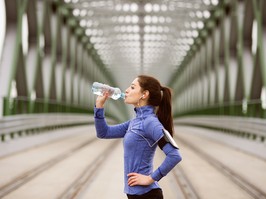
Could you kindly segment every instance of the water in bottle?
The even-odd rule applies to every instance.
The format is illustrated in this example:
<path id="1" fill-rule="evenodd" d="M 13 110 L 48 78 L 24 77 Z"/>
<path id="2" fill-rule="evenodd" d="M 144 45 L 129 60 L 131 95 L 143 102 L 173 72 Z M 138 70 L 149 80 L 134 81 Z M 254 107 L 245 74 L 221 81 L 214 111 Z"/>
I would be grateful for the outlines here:
<path id="1" fill-rule="evenodd" d="M 111 98 L 115 100 L 119 99 L 120 98 L 124 99 L 125 98 L 125 94 L 121 92 L 122 91 L 118 88 L 115 88 L 108 85 L 97 82 L 94 82 L 92 86 L 92 92 L 97 95 L 102 96 L 106 92 L 108 92 L 110 98 Z"/>

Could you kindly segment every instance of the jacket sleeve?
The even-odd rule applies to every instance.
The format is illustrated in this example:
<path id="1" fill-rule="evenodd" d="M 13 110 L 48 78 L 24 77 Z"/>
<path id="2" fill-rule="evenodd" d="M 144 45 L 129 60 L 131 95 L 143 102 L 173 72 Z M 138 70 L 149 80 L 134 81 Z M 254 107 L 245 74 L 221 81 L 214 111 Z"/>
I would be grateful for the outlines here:
<path id="1" fill-rule="evenodd" d="M 151 174 L 151 176 L 155 181 L 159 181 L 160 179 L 168 174 L 182 159 L 178 149 L 173 146 L 169 143 L 167 142 L 162 148 L 162 149 L 166 156 L 164 160 L 160 166 Z M 163 127 L 159 120 L 153 117 L 151 117 L 146 119 L 144 124 L 145 130 L 152 138 L 153 142 L 158 143 L 160 139 L 164 136 L 163 129 Z"/>
<path id="2" fill-rule="evenodd" d="M 94 107 L 94 116 L 95 126 L 98 139 L 99 138 L 107 139 L 116 138 L 123 138 L 126 133 L 127 130 L 129 125 L 129 121 L 127 121 L 127 122 L 115 125 L 108 125 L 105 119 L 104 114 L 104 109 L 102 108 L 98 108 Z"/>
<path id="3" fill-rule="evenodd" d="M 163 152 L 165 153 L 166 157 L 162 164 L 151 174 L 151 176 L 153 180 L 158 181 L 169 173 L 182 159 L 182 158 L 179 152 L 179 149 L 177 149 L 174 147 L 169 143 L 167 143 L 163 148 Z"/>

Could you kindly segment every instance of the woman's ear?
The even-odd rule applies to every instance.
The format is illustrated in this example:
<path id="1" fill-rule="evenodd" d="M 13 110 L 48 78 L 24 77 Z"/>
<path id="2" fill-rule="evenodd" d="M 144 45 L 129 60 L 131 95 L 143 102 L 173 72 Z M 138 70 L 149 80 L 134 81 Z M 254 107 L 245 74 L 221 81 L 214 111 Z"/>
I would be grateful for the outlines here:
<path id="1" fill-rule="evenodd" d="M 149 91 L 147 90 L 146 89 L 143 93 L 142 98 L 144 99 L 148 97 L 149 97 Z"/>

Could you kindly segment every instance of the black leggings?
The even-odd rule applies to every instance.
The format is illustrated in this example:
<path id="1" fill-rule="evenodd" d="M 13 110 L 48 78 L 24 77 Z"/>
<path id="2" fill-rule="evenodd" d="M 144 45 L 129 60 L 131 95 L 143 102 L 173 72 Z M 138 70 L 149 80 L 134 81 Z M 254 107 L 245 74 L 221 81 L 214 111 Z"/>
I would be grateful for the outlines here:
<path id="1" fill-rule="evenodd" d="M 159 189 L 153 189 L 150 191 L 142 195 L 131 195 L 127 194 L 128 199 L 163 199 L 163 197 L 162 190 L 158 188 Z"/>

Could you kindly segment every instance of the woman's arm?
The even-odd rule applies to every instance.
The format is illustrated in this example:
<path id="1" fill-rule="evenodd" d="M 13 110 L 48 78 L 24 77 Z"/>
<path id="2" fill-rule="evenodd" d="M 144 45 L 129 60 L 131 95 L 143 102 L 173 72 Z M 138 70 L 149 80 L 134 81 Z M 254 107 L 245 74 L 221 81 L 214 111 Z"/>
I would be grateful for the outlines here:
<path id="1" fill-rule="evenodd" d="M 145 132 L 147 133 L 146 136 L 149 136 L 153 143 L 158 143 L 161 148 L 165 154 L 166 156 L 165 160 L 163 162 L 158 168 L 158 169 L 154 171 L 151 175 L 152 179 L 156 181 L 158 181 L 173 169 L 182 159 L 178 149 L 174 147 L 171 143 L 165 141 L 162 146 L 160 145 L 162 138 L 163 140 L 164 133 L 162 124 L 159 121 L 156 117 L 150 117 L 145 119 L 144 124 Z"/>
<path id="2" fill-rule="evenodd" d="M 128 128 L 129 122 L 130 121 L 121 124 L 110 126 L 107 123 L 105 119 L 104 112 L 104 107 L 105 103 L 108 99 L 108 94 L 107 92 L 102 96 L 97 96 L 96 101 L 96 103 L 94 109 L 94 116 L 95 124 L 97 135 L 98 138 L 102 138 L 106 139 L 113 138 L 123 138 Z"/>
<path id="3" fill-rule="evenodd" d="M 129 173 L 128 175 L 129 179 L 128 180 L 128 185 L 130 186 L 143 185 L 149 185 L 153 183 L 154 181 L 158 181 L 163 177 L 167 175 L 182 159 L 178 149 L 171 145 L 169 142 L 165 141 L 161 146 L 164 153 L 165 153 L 166 157 L 162 164 L 158 167 L 158 169 L 153 172 L 150 176 L 144 175 L 137 173 Z M 155 119 L 151 117 L 147 119 L 146 118 L 144 126 L 145 128 L 145 132 L 149 133 L 145 135 L 150 137 L 150 140 L 154 140 L 148 144 L 153 145 L 153 143 L 160 143 L 160 141 L 164 139 L 163 137 L 163 133 L 162 126 L 158 120 L 153 120 Z"/>
<path id="4" fill-rule="evenodd" d="M 126 122 L 121 124 L 115 125 L 111 125 L 109 126 L 106 121 L 104 115 L 104 109 L 102 108 L 96 108 L 95 106 L 94 111 L 94 116 L 96 131 L 98 139 L 99 138 L 109 139 L 112 138 L 123 138 L 128 128 L 129 122 L 129 121 Z"/>
<path id="5" fill-rule="evenodd" d="M 182 159 L 182 158 L 179 152 L 179 149 L 177 149 L 169 143 L 166 143 L 162 149 L 166 156 L 165 160 L 163 162 L 158 168 L 158 169 L 154 171 L 151 175 L 152 179 L 156 181 L 159 181 L 160 179 L 168 174 Z"/>
<path id="6" fill-rule="evenodd" d="M 163 149 L 162 149 L 166 155 L 166 157 L 162 164 L 160 165 L 158 169 L 153 172 L 150 176 L 139 174 L 141 173 L 129 173 L 128 175 L 129 179 L 128 180 L 128 184 L 129 186 L 144 185 L 149 185 L 153 183 L 155 181 L 159 181 L 160 179 L 168 174 L 182 159 L 178 149 L 177 149 L 170 144 L 171 143 L 166 143 L 163 147 Z"/>

